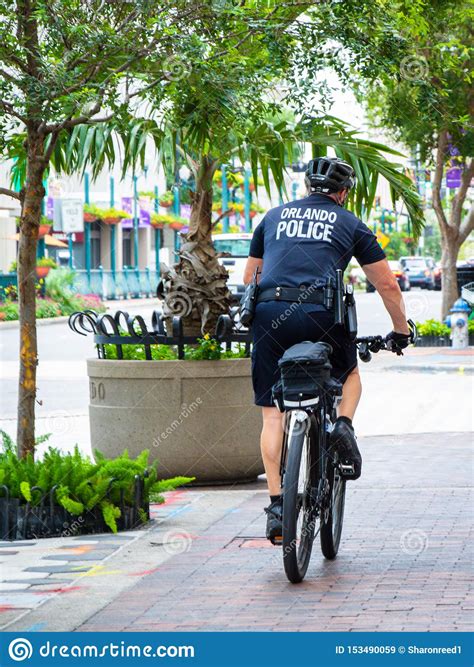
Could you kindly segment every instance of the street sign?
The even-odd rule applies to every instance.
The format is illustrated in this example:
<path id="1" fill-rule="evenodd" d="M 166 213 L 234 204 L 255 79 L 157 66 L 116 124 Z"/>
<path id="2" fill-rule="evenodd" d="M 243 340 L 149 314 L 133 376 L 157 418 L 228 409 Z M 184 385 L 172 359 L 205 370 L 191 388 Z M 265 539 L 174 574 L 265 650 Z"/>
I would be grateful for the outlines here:
<path id="1" fill-rule="evenodd" d="M 53 197 L 49 196 L 48 196 L 46 200 L 46 209 L 45 213 L 46 217 L 50 220 L 54 220 L 54 201 Z"/>
<path id="2" fill-rule="evenodd" d="M 66 234 L 80 232 L 84 231 L 83 203 L 82 199 L 61 199 L 61 218 L 62 220 L 61 231 Z"/>
<path id="3" fill-rule="evenodd" d="M 382 232 L 377 230 L 376 235 L 377 240 L 383 250 L 390 242 L 390 237 Z"/>
<path id="4" fill-rule="evenodd" d="M 446 188 L 452 189 L 460 187 L 461 185 L 462 169 L 459 167 L 452 167 L 446 171 Z"/>

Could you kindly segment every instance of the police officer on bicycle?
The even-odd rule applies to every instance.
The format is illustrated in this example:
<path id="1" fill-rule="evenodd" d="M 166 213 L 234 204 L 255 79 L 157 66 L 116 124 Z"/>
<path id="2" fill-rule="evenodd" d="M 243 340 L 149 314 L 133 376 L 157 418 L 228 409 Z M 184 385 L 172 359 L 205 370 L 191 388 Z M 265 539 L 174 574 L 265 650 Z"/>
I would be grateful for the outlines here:
<path id="1" fill-rule="evenodd" d="M 334 310 L 326 308 L 322 295 L 328 278 L 335 278 L 337 269 L 344 271 L 353 257 L 357 259 L 368 279 L 376 287 L 392 320 L 393 330 L 389 335 L 394 352 L 409 345 L 410 337 L 403 298 L 397 281 L 390 269 L 384 253 L 371 230 L 352 213 L 344 208 L 350 189 L 355 185 L 355 173 L 351 166 L 338 158 L 321 157 L 310 161 L 305 174 L 308 196 L 270 210 L 254 231 L 244 278 L 245 283 L 251 282 L 256 270 L 260 271 L 258 297 L 253 323 L 252 378 L 256 405 L 262 406 L 263 426 L 261 437 L 261 450 L 269 488 L 270 504 L 265 510 L 267 514 L 267 538 L 273 540 L 282 534 L 282 505 L 280 471 L 280 460 L 283 437 L 282 416 L 272 402 L 272 387 L 279 378 L 278 362 L 285 350 L 304 340 L 329 342 L 333 350 L 330 358 L 333 376 L 343 384 L 343 394 L 338 410 L 338 417 L 331 435 L 331 445 L 338 450 L 341 461 L 354 471 L 347 479 L 357 479 L 361 473 L 362 460 L 357 444 L 352 422 L 361 394 L 361 383 L 357 365 L 356 345 L 341 324 L 335 324 Z"/>

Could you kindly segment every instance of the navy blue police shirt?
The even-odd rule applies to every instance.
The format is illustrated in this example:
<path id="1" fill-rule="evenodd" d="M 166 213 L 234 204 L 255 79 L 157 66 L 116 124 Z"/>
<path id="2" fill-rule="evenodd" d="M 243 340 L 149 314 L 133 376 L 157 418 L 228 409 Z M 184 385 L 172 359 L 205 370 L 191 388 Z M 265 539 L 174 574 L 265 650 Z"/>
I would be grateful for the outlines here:
<path id="1" fill-rule="evenodd" d="M 324 284 L 327 277 L 335 278 L 337 269 L 345 270 L 353 256 L 361 266 L 379 261 L 386 257 L 371 230 L 351 212 L 346 210 L 329 197 L 313 192 L 307 197 L 270 210 L 256 228 L 251 241 L 249 256 L 256 258 L 263 258 L 263 267 L 259 283 L 261 289 L 279 286 L 296 287 Z"/>

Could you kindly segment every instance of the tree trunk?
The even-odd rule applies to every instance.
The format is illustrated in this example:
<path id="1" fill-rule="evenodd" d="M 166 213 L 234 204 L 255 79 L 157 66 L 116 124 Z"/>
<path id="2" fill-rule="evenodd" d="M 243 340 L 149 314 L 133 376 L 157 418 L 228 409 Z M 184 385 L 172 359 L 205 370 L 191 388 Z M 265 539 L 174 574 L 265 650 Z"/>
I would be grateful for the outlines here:
<path id="1" fill-rule="evenodd" d="M 460 247 L 474 227 L 474 217 L 472 211 L 463 218 L 463 207 L 471 180 L 474 175 L 474 160 L 471 159 L 464 169 L 460 185 L 455 196 L 452 201 L 449 213 L 445 210 L 441 197 L 441 185 L 448 155 L 448 133 L 445 129 L 439 131 L 435 162 L 435 168 L 432 192 L 433 207 L 440 227 L 442 248 L 441 266 L 442 270 L 442 299 L 441 318 L 444 319 L 448 314 L 451 307 L 458 297 L 456 264 Z"/>
<path id="2" fill-rule="evenodd" d="M 448 227 L 442 236 L 443 242 L 441 263 L 442 273 L 442 296 L 441 319 L 444 320 L 453 304 L 459 296 L 457 284 L 457 279 L 456 264 L 460 246 L 458 238 L 457 230 Z"/>
<path id="3" fill-rule="evenodd" d="M 196 181 L 196 190 L 193 196 L 189 229 L 188 233 L 183 235 L 179 261 L 173 268 L 164 270 L 165 301 L 163 311 L 169 325 L 172 316 L 181 315 L 185 335 L 201 335 L 206 332 L 213 334 L 219 315 L 227 313 L 231 304 L 231 295 L 227 287 L 228 273 L 218 260 L 211 240 L 212 226 L 212 179 L 217 163 L 204 155 L 199 166 Z"/>
<path id="4" fill-rule="evenodd" d="M 17 443 L 19 455 L 23 457 L 34 452 L 35 438 L 36 369 L 38 360 L 37 355 L 36 316 L 35 310 L 36 302 L 36 258 L 38 234 L 41 212 L 41 204 L 45 193 L 43 185 L 44 166 L 43 153 L 43 139 L 35 130 L 29 129 L 27 143 L 27 175 L 22 197 L 18 262 L 17 261 L 20 336 L 20 365 L 17 425 Z"/>

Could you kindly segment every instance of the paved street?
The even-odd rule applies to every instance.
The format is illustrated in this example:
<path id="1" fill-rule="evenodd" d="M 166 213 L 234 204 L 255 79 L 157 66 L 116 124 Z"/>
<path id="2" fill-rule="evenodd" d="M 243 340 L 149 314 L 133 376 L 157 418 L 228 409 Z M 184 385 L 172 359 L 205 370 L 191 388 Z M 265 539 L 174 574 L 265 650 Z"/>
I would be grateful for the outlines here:
<path id="1" fill-rule="evenodd" d="M 361 365 L 364 383 L 364 394 L 357 417 L 358 432 L 363 436 L 381 433 L 426 432 L 445 430 L 467 430 L 471 427 L 470 404 L 472 397 L 472 383 L 469 377 L 444 373 L 434 379 L 427 374 L 411 373 L 409 360 L 414 353 L 412 349 L 401 361 L 388 353 L 375 354 L 371 363 Z M 92 339 L 73 334 L 65 323 L 38 327 L 40 359 L 38 370 L 38 433 L 52 433 L 52 443 L 66 450 L 77 442 L 86 452 L 90 450 L 88 427 L 88 386 L 85 359 L 95 355 Z M 0 346 L 2 390 L 0 394 L 0 427 L 13 434 L 15 429 L 17 385 L 18 331 L 14 329 L 2 329 L 0 325 Z M 386 333 L 390 326 L 379 295 L 362 293 L 357 295 L 360 335 L 374 333 Z M 414 318 L 423 320 L 430 317 L 437 317 L 440 306 L 440 293 L 414 290 L 406 294 L 409 314 Z M 124 309 L 133 314 L 142 313 L 149 320 L 156 302 L 144 300 L 123 304 Z M 433 391 L 434 387 L 442 387 L 444 391 Z M 111 309 L 115 310 L 120 306 L 113 304 Z M 391 408 L 395 401 L 397 410 Z"/>
<path id="2" fill-rule="evenodd" d="M 81 360 L 94 354 L 90 340 L 74 334 L 70 331 L 66 323 L 43 326 L 38 328 L 38 341 L 41 364 L 50 361 L 68 361 Z M 390 329 L 390 320 L 377 293 L 356 292 L 360 335 L 379 334 L 386 334 Z M 407 305 L 408 316 L 415 320 L 424 321 L 431 318 L 440 319 L 441 293 L 428 291 L 415 288 L 403 295 Z M 154 299 L 141 299 L 122 302 L 108 302 L 108 307 L 111 312 L 121 309 L 125 310 L 131 314 L 142 314 L 149 323 L 153 309 L 158 308 L 159 302 Z M 18 333 L 16 329 L 4 329 L 0 323 L 0 358 L 4 361 L 18 361 Z"/>
<path id="3" fill-rule="evenodd" d="M 185 490 L 169 494 L 167 504 L 155 508 L 153 525 L 147 530 L 116 536 L 46 540 L 30 546 L 0 544 L 4 582 L 3 629 L 24 630 L 154 631 L 269 630 L 335 631 L 339 630 L 422 631 L 473 630 L 474 603 L 469 588 L 471 571 L 470 512 L 470 441 L 463 433 L 397 437 L 371 437 L 360 440 L 365 463 L 362 479 L 349 484 L 341 549 L 336 561 L 323 561 L 317 541 L 306 580 L 299 585 L 289 585 L 282 570 L 281 549 L 272 547 L 262 538 L 265 520 L 262 508 L 268 500 L 262 483 L 243 487 Z"/>

